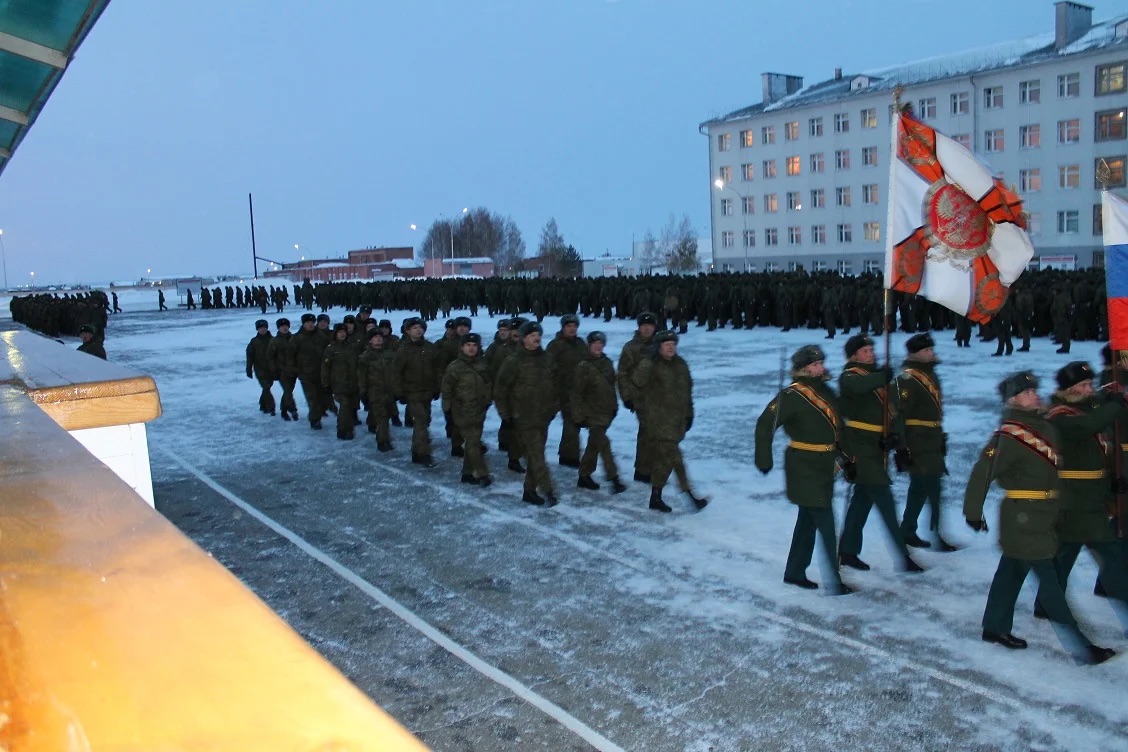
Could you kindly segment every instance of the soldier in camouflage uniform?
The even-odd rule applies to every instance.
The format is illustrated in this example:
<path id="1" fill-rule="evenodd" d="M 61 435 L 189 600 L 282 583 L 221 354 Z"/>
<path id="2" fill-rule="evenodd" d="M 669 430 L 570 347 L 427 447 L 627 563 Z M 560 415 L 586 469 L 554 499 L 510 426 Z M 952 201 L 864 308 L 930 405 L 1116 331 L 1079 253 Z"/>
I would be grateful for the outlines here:
<path id="1" fill-rule="evenodd" d="M 274 416 L 276 412 L 275 400 L 271 391 L 275 378 L 273 364 L 269 356 L 269 349 L 273 340 L 267 320 L 261 319 L 255 322 L 256 334 L 249 342 L 246 349 L 246 372 L 247 378 L 257 378 L 261 391 L 259 402 L 259 408 L 261 412 Z"/>
<path id="2" fill-rule="evenodd" d="M 671 472 L 676 474 L 679 487 L 699 511 L 707 505 L 707 499 L 697 497 L 691 489 L 679 446 L 686 433 L 691 429 L 694 418 L 691 375 L 687 364 L 676 352 L 678 336 L 675 332 L 667 330 L 654 335 L 656 351 L 640 360 L 631 372 L 631 382 L 639 399 L 638 408 L 641 420 L 645 424 L 651 451 L 651 465 L 648 473 L 651 479 L 649 509 L 667 513 L 673 510 L 662 499 L 662 493 Z"/>
<path id="3" fill-rule="evenodd" d="M 327 344 L 316 328 L 316 316 L 310 312 L 301 316 L 302 327 L 294 337 L 295 358 L 297 373 L 307 404 L 307 417 L 313 430 L 321 430 L 321 420 L 325 414 L 320 376 L 322 355 Z"/>
<path id="4" fill-rule="evenodd" d="M 391 374 L 395 354 L 384 347 L 384 335 L 380 327 L 369 329 L 367 349 L 358 357 L 358 392 L 366 397 L 368 408 L 366 422 L 369 432 L 375 434 L 378 450 L 382 452 L 392 451 L 387 404 L 392 393 Z"/>
<path id="5" fill-rule="evenodd" d="M 486 364 L 480 354 L 481 336 L 475 333 L 464 333 L 461 338 L 462 343 L 458 358 L 448 365 L 441 382 L 442 407 L 445 414 L 449 414 L 460 435 L 465 440 L 465 449 L 460 482 L 486 487 L 492 483 L 487 465 L 481 452 L 483 424 L 492 398 L 491 384 Z"/>
<path id="6" fill-rule="evenodd" d="M 656 328 L 656 319 L 653 314 L 645 312 L 638 315 L 637 320 L 638 328 L 634 336 L 621 350 L 617 368 L 619 392 L 625 407 L 637 416 L 638 422 L 634 471 L 634 481 L 649 484 L 651 468 L 653 462 L 645 415 L 636 410 L 636 402 L 641 403 L 641 395 L 632 380 L 633 370 L 649 353 Z"/>
<path id="7" fill-rule="evenodd" d="M 341 440 L 351 440 L 355 438 L 354 426 L 359 422 L 355 419 L 358 400 L 358 357 L 355 346 L 349 339 L 349 334 L 346 323 L 338 323 L 333 327 L 334 341 L 324 349 L 321 368 L 321 385 L 331 392 L 338 404 L 337 417 L 337 438 Z"/>
<path id="8" fill-rule="evenodd" d="M 401 340 L 393 361 L 392 376 L 393 393 L 399 402 L 406 405 L 414 422 L 412 437 L 412 463 L 434 468 L 429 431 L 432 401 L 439 397 L 439 380 L 435 368 L 435 354 L 434 345 L 424 338 L 425 324 L 420 317 L 411 317 L 404 321 L 405 337 Z"/>
<path id="9" fill-rule="evenodd" d="M 570 393 L 571 417 L 580 429 L 588 429 L 588 442 L 579 463 L 578 487 L 590 490 L 599 490 L 600 486 L 591 477 L 596 468 L 597 459 L 601 459 L 607 479 L 612 485 L 615 495 L 625 491 L 626 487 L 620 480 L 607 431 L 617 413 L 618 405 L 614 364 L 604 353 L 607 338 L 602 332 L 594 331 L 587 335 L 587 355 L 576 367 Z"/>
<path id="10" fill-rule="evenodd" d="M 530 321 L 521 325 L 517 331 L 519 342 L 516 352 L 502 363 L 495 381 L 494 396 L 498 412 L 507 427 L 513 429 L 526 458 L 528 467 L 525 475 L 523 501 L 538 506 L 555 506 L 557 501 L 551 477 L 544 456 L 548 426 L 558 411 L 557 396 L 551 356 L 540 346 L 543 329 L 539 323 Z M 544 492 L 544 497 L 537 494 L 538 489 Z"/>
<path id="11" fill-rule="evenodd" d="M 84 324 L 79 327 L 79 336 L 83 343 L 76 350 L 102 359 L 107 360 L 106 352 L 102 343 L 97 336 L 94 325 Z"/>
<path id="12" fill-rule="evenodd" d="M 560 466 L 578 468 L 580 463 L 579 429 L 573 419 L 570 407 L 570 394 L 576 367 L 588 354 L 588 347 L 577 335 L 580 322 L 575 314 L 566 314 L 560 318 L 561 329 L 545 349 L 553 360 L 561 416 L 563 421 L 561 437 L 558 453 Z"/>
<path id="13" fill-rule="evenodd" d="M 848 480 L 854 470 L 842 445 L 843 428 L 835 393 L 829 386 L 822 349 L 813 344 L 801 348 L 791 356 L 793 382 L 771 401 L 758 419 L 755 431 L 755 466 L 766 476 L 774 466 L 772 446 L 775 431 L 782 426 L 790 441 L 783 460 L 788 500 L 799 508 L 784 575 L 784 582 L 805 589 L 816 589 L 818 585 L 807 578 L 806 571 L 811 563 L 817 531 L 822 541 L 830 583 L 827 590 L 833 595 L 844 595 L 855 591 L 841 581 L 836 548 L 837 541 L 832 505 L 836 467 L 840 462 Z"/>
<path id="14" fill-rule="evenodd" d="M 282 387 L 282 393 L 280 404 L 282 419 L 286 421 L 297 420 L 298 415 L 294 392 L 298 375 L 296 357 L 296 346 L 290 330 L 290 321 L 286 318 L 279 318 L 276 322 L 276 334 L 271 340 L 267 355 L 273 371 Z"/>
<path id="15" fill-rule="evenodd" d="M 1012 649 L 1025 649 L 1028 643 L 1012 634 L 1015 603 L 1027 575 L 1032 569 L 1039 581 L 1041 602 L 1071 655 L 1080 663 L 1102 663 L 1114 655 L 1114 651 L 1093 645 L 1080 629 L 1068 605 L 1053 563 L 1059 548 L 1058 525 L 1061 508 L 1059 496 L 1060 438 L 1054 426 L 1042 416 L 1037 379 L 1029 370 L 1008 377 L 998 387 L 1005 404 L 1000 427 L 994 433 L 971 472 L 964 496 L 964 514 L 968 525 L 978 532 L 989 531 L 982 512 L 989 484 L 994 480 L 1005 490 L 999 513 L 999 539 L 1002 555 L 989 592 L 982 622 L 982 640 Z"/>

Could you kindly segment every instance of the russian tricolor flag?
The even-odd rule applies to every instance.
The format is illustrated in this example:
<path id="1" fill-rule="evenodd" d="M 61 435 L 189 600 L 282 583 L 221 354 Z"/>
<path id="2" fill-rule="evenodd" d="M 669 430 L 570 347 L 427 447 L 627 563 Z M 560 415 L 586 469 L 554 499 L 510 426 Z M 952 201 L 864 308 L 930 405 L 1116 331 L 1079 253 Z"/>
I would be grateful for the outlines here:
<path id="1" fill-rule="evenodd" d="M 1110 349 L 1115 350 L 1128 350 L 1128 203 L 1107 190 L 1102 192 L 1102 215 L 1105 252 L 1105 264 L 1110 341 Z"/>

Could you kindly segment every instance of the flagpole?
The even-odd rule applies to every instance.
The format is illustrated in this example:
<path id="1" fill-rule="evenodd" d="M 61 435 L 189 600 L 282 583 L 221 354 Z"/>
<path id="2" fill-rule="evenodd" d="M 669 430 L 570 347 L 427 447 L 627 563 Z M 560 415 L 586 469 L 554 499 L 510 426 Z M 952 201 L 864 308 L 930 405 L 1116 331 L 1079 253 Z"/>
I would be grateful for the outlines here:
<path id="1" fill-rule="evenodd" d="M 1128 525 L 1126 519 L 1126 494 L 1119 491 L 1124 476 L 1123 469 L 1123 442 L 1121 419 L 1114 421 L 1114 445 L 1113 449 L 1114 463 L 1114 475 L 1117 490 L 1116 495 L 1117 534 L 1120 539 L 1125 538 Z M 1111 177 L 1111 171 L 1106 161 L 1102 159 L 1097 167 L 1096 176 L 1102 190 L 1102 211 L 1108 200 L 1108 183 Z M 1110 333 L 1110 358 L 1112 366 L 1112 382 L 1114 393 L 1119 394 L 1122 388 L 1120 378 L 1120 350 L 1112 350 Z M 1108 327 L 1111 333 L 1111 317 L 1107 311 L 1105 316 L 1109 316 Z M 1106 295 L 1107 293 L 1107 275 L 1108 271 L 1106 258 Z"/>
<path id="2" fill-rule="evenodd" d="M 892 292 L 889 286 L 889 280 L 887 276 L 883 285 L 883 319 L 885 359 L 885 368 L 891 369 Z M 883 388 L 882 395 L 883 421 L 882 434 L 883 440 L 887 441 L 890 434 L 892 421 L 890 387 L 888 381 Z M 894 89 L 894 116 L 899 117 L 901 113 L 901 95 L 904 87 L 899 83 Z M 888 470 L 888 453 L 883 451 L 883 463 Z M 892 208 L 892 187 L 886 196 Z M 886 229 L 887 237 L 887 243 L 892 242 L 888 235 L 891 230 L 888 222 Z M 888 262 L 888 249 L 885 273 L 889 275 Z M 894 134 L 897 127 L 894 123 Z"/>

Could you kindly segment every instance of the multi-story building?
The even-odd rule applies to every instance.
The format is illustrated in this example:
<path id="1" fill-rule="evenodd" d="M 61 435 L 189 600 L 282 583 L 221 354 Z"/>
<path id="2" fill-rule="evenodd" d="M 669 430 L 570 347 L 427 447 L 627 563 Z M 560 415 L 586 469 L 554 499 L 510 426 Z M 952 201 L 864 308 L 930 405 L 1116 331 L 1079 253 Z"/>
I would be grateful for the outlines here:
<path id="1" fill-rule="evenodd" d="M 807 87 L 800 76 L 764 73 L 762 102 L 701 124 L 701 132 L 708 135 L 714 270 L 838 270 L 849 275 L 883 267 L 894 88 L 902 86 L 901 103 L 911 103 L 916 117 L 974 151 L 1020 192 L 1029 216 L 1029 230 L 1036 252 L 1032 264 L 1067 268 L 1104 265 L 1097 166 L 1104 160 L 1111 170 L 1110 188 L 1124 188 L 1128 146 L 1128 14 L 1093 25 L 1092 8 L 1073 2 L 1056 2 L 1054 32 L 953 55 L 847 76 L 838 68 L 831 79 Z"/>

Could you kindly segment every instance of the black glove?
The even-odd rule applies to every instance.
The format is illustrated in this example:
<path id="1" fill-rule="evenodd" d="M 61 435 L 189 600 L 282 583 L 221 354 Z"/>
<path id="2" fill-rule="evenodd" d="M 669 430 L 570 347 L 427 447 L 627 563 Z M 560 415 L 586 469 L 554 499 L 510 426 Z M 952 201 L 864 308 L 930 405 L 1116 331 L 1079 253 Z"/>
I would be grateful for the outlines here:
<path id="1" fill-rule="evenodd" d="M 897 449 L 899 442 L 899 438 L 897 434 L 890 433 L 880 436 L 878 440 L 878 446 L 882 452 L 889 452 Z"/>
<path id="2" fill-rule="evenodd" d="M 941 439 L 941 445 L 942 455 L 946 457 L 948 450 L 948 435 L 945 433 L 943 433 Z"/>
<path id="3" fill-rule="evenodd" d="M 685 430 L 688 433 L 692 427 L 694 420 L 693 416 L 689 416 L 686 421 L 686 425 Z"/>
<path id="4" fill-rule="evenodd" d="M 880 372 L 884 374 L 886 383 L 891 383 L 894 379 L 894 372 L 891 366 L 886 365 L 881 368 Z"/>
<path id="5" fill-rule="evenodd" d="M 974 520 L 967 519 L 966 522 L 969 527 L 975 531 L 985 533 L 989 531 L 988 526 L 985 520 Z"/>
<path id="6" fill-rule="evenodd" d="M 896 449 L 894 453 L 894 461 L 897 472 L 902 473 L 906 472 L 909 467 L 914 463 L 910 451 L 907 447 L 902 449 Z"/>
<path id="7" fill-rule="evenodd" d="M 1111 486 L 1112 492 L 1117 495 L 1128 493 L 1128 478 L 1122 477 L 1116 477 L 1112 479 Z"/>
<path id="8" fill-rule="evenodd" d="M 623 403 L 628 410 L 633 413 L 635 412 L 635 408 L 632 401 L 628 400 L 624 400 Z"/>
<path id="9" fill-rule="evenodd" d="M 246 375 L 248 379 L 253 378 L 252 371 L 253 370 L 249 368 L 246 371 Z"/>

